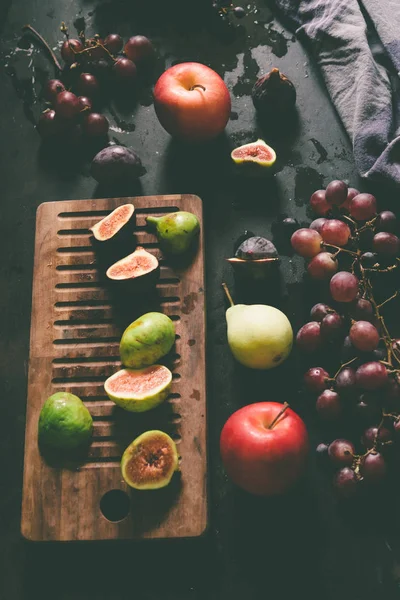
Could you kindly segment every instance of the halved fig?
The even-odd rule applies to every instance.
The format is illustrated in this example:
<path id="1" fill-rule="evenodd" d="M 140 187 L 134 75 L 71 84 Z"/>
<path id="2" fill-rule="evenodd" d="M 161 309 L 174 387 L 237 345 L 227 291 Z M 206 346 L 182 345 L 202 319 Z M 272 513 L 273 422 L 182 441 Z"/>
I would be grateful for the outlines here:
<path id="1" fill-rule="evenodd" d="M 235 257 L 227 259 L 237 273 L 242 276 L 257 279 L 264 279 L 267 275 L 271 265 L 277 264 L 279 259 L 277 250 L 273 243 L 268 239 L 258 236 L 254 236 L 244 240 L 236 250 Z"/>
<path id="2" fill-rule="evenodd" d="M 114 374 L 107 379 L 104 385 L 105 392 L 117 405 L 126 410 L 132 412 L 144 412 L 154 408 L 163 402 L 168 396 L 170 391 L 172 379 L 172 373 L 168 368 L 162 365 L 154 365 L 141 369 L 123 369 Z"/>
<path id="3" fill-rule="evenodd" d="M 119 284 L 130 285 L 138 291 L 143 290 L 147 290 L 149 287 L 157 282 L 159 275 L 159 266 L 158 259 L 153 255 L 141 247 L 137 247 L 135 251 L 112 265 L 107 269 L 106 274 L 108 279 Z"/>
<path id="4" fill-rule="evenodd" d="M 133 230 L 135 225 L 135 210 L 133 204 L 125 204 L 118 207 L 91 228 L 95 241 L 104 243 L 113 241 L 121 241 L 121 238 L 133 234 Z"/>
<path id="5" fill-rule="evenodd" d="M 121 460 L 121 469 L 122 475 L 125 481 L 129 486 L 138 490 L 150 490 L 159 489 L 167 486 L 170 482 L 175 472 L 179 470 L 178 465 L 179 457 L 175 443 L 169 435 L 159 430 L 152 430 L 142 434 L 133 441 L 126 449 Z"/>
<path id="6" fill-rule="evenodd" d="M 267 145 L 263 140 L 260 139 L 255 142 L 243 145 L 235 149 L 231 153 L 231 157 L 235 164 L 250 174 L 263 174 L 268 172 L 269 168 L 273 166 L 276 160 L 276 154 L 273 148 Z"/>

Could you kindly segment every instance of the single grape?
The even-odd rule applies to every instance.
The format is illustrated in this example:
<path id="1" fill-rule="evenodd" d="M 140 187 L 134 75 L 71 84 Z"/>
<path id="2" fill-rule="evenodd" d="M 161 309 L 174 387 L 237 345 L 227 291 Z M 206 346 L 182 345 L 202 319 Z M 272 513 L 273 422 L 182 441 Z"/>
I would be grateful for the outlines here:
<path id="1" fill-rule="evenodd" d="M 339 395 L 334 391 L 329 389 L 325 389 L 318 397 L 316 403 L 316 408 L 317 412 L 321 419 L 325 421 L 332 421 L 337 419 L 341 416 L 342 408 Z"/>
<path id="2" fill-rule="evenodd" d="M 395 405 L 399 402 L 400 398 L 400 385 L 396 378 L 390 377 L 388 380 L 387 386 L 385 392 L 386 390 L 386 397 L 388 402 Z"/>
<path id="3" fill-rule="evenodd" d="M 77 39 L 70 39 L 63 42 L 61 49 L 61 55 L 65 63 L 70 64 L 74 63 L 78 60 L 78 56 L 75 54 L 80 52 L 84 49 L 83 45 L 81 41 Z"/>
<path id="4" fill-rule="evenodd" d="M 320 443 L 316 448 L 316 452 L 318 457 L 320 460 L 324 460 L 326 459 L 328 455 L 327 456 L 328 449 L 328 445 L 324 443 Z"/>
<path id="5" fill-rule="evenodd" d="M 282 220 L 282 225 L 287 236 L 291 237 L 295 231 L 299 228 L 299 225 L 296 219 L 289 217 Z"/>
<path id="6" fill-rule="evenodd" d="M 77 96 L 71 92 L 67 91 L 63 91 L 58 94 L 55 100 L 54 104 L 56 113 L 60 116 L 67 119 L 72 119 L 79 113 L 80 109 L 80 105 L 79 100 Z"/>
<path id="7" fill-rule="evenodd" d="M 331 253 L 327 252 L 321 252 L 314 257 L 310 262 L 307 268 L 309 274 L 312 279 L 319 280 L 327 280 L 331 278 L 338 268 L 338 261 Z"/>
<path id="8" fill-rule="evenodd" d="M 347 466 L 351 466 L 353 462 L 355 453 L 355 448 L 351 441 L 344 439 L 336 439 L 329 445 L 328 450 L 328 455 L 332 463 L 336 466 L 340 467 Z"/>
<path id="9" fill-rule="evenodd" d="M 377 348 L 379 344 L 379 335 L 378 331 L 374 325 L 368 321 L 358 321 L 352 325 L 350 329 L 349 335 L 353 345 L 359 350 L 365 352 L 370 352 Z"/>
<path id="10" fill-rule="evenodd" d="M 90 66 L 93 73 L 97 78 L 99 80 L 104 83 L 108 82 L 110 77 L 111 69 L 110 64 L 105 58 L 97 60 L 92 61 Z"/>
<path id="11" fill-rule="evenodd" d="M 369 268 L 370 268 L 377 264 L 378 261 L 377 254 L 372 252 L 366 252 L 361 255 L 361 262 L 364 267 Z"/>
<path id="12" fill-rule="evenodd" d="M 236 6 L 233 10 L 233 12 L 236 18 L 240 19 L 246 16 L 246 12 L 244 8 L 239 6 Z"/>
<path id="13" fill-rule="evenodd" d="M 356 297 L 358 293 L 358 288 L 359 282 L 356 276 L 346 271 L 340 271 L 333 276 L 330 282 L 330 291 L 332 296 L 335 301 L 340 302 L 352 302 Z"/>
<path id="14" fill-rule="evenodd" d="M 360 193 L 357 189 L 353 188 L 348 188 L 347 196 L 346 200 L 340 207 L 341 211 L 349 212 L 350 203 L 353 198 Z"/>
<path id="15" fill-rule="evenodd" d="M 87 96 L 91 98 L 97 94 L 99 90 L 99 83 L 95 76 L 90 73 L 81 73 L 79 77 L 77 86 L 79 95 L 83 96 Z"/>
<path id="16" fill-rule="evenodd" d="M 355 302 L 351 309 L 352 314 L 356 320 L 365 321 L 372 320 L 374 315 L 373 311 L 373 307 L 370 301 L 366 299 L 362 298 L 358 298 Z"/>
<path id="17" fill-rule="evenodd" d="M 361 439 L 362 443 L 366 449 L 372 449 L 377 443 L 382 444 L 393 441 L 392 432 L 386 427 L 380 427 L 372 426 L 365 430 L 363 434 Z"/>
<path id="18" fill-rule="evenodd" d="M 310 199 L 310 205 L 316 214 L 321 216 L 325 216 L 331 209 L 330 204 L 326 201 L 325 190 L 318 190 L 313 193 Z"/>
<path id="19" fill-rule="evenodd" d="M 146 37 L 141 35 L 137 35 L 132 37 L 125 43 L 124 50 L 125 55 L 132 61 L 136 64 L 146 61 L 153 58 L 155 53 L 154 48 L 150 40 Z"/>
<path id="20" fill-rule="evenodd" d="M 373 195 L 366 193 L 361 193 L 356 196 L 351 200 L 349 210 L 351 215 L 355 220 L 360 221 L 368 220 L 376 215 L 377 207 L 376 199 Z"/>
<path id="21" fill-rule="evenodd" d="M 323 217 L 320 217 L 311 222 L 311 223 L 309 226 L 309 228 L 315 230 L 320 234 L 321 234 L 322 227 L 327 221 L 327 219 Z"/>
<path id="22" fill-rule="evenodd" d="M 360 366 L 356 372 L 356 380 L 358 387 L 364 390 L 376 390 L 381 388 L 386 385 L 388 378 L 387 368 L 379 362 L 375 361 L 371 361 Z"/>
<path id="23" fill-rule="evenodd" d="M 310 312 L 310 316 L 314 322 L 315 321 L 321 322 L 324 317 L 329 314 L 336 312 L 327 305 L 328 304 L 320 303 L 316 303 L 312 308 Z"/>
<path id="24" fill-rule="evenodd" d="M 332 244 L 340 247 L 345 246 L 348 242 L 349 238 L 351 234 L 351 230 L 347 224 L 337 219 L 326 220 L 321 229 L 321 234 L 323 241 L 327 244 Z"/>
<path id="25" fill-rule="evenodd" d="M 133 83 L 136 79 L 137 73 L 136 64 L 129 59 L 121 57 L 114 64 L 113 71 L 118 81 L 121 82 Z"/>
<path id="26" fill-rule="evenodd" d="M 346 362 L 356 357 L 357 356 L 357 352 L 352 343 L 349 336 L 346 336 L 344 340 L 341 352 L 341 358 L 343 362 Z"/>
<path id="27" fill-rule="evenodd" d="M 316 351 L 320 347 L 321 343 L 320 327 L 320 323 L 316 322 L 309 322 L 300 328 L 296 336 L 296 344 L 299 349 L 308 353 Z"/>
<path id="28" fill-rule="evenodd" d="M 121 36 L 117 34 L 108 34 L 104 40 L 104 45 L 113 55 L 117 54 L 122 50 L 123 44 L 123 40 Z"/>
<path id="29" fill-rule="evenodd" d="M 58 94 L 66 89 L 62 81 L 55 79 L 50 79 L 46 84 L 44 91 L 44 95 L 46 99 L 50 102 L 54 102 Z"/>
<path id="30" fill-rule="evenodd" d="M 89 113 L 86 117 L 84 123 L 84 130 L 86 134 L 92 137 L 99 136 L 104 136 L 108 133 L 109 125 L 108 121 L 104 115 L 97 113 Z"/>
<path id="31" fill-rule="evenodd" d="M 391 211 L 383 211 L 379 213 L 375 224 L 377 231 L 382 232 L 382 231 L 392 233 L 396 232 L 397 226 L 397 219 L 395 214 Z"/>
<path id="32" fill-rule="evenodd" d="M 386 258 L 391 258 L 396 256 L 399 254 L 400 246 L 400 242 L 399 238 L 395 235 L 391 233 L 385 232 L 379 232 L 374 236 L 373 241 L 373 249 L 377 254 Z"/>
<path id="33" fill-rule="evenodd" d="M 54 110 L 48 109 L 41 114 L 38 121 L 37 125 L 37 129 L 39 133 L 42 138 L 48 138 L 56 136 L 60 133 L 60 123 Z"/>
<path id="34" fill-rule="evenodd" d="M 344 397 L 348 397 L 355 393 L 356 387 L 356 374 L 355 370 L 350 367 L 344 367 L 339 373 L 336 377 L 336 388 L 340 395 Z"/>
<path id="35" fill-rule="evenodd" d="M 331 313 L 324 317 L 321 323 L 320 328 L 321 336 L 323 340 L 330 341 L 335 341 L 341 338 L 343 334 L 343 321 L 340 315 L 336 313 Z"/>
<path id="36" fill-rule="evenodd" d="M 83 96 L 79 96 L 78 98 L 80 106 L 80 110 L 82 111 L 89 112 L 92 108 L 92 101 L 87 97 Z"/>
<path id="37" fill-rule="evenodd" d="M 305 228 L 301 228 L 294 233 L 291 238 L 291 243 L 293 248 L 297 254 L 306 258 L 312 258 L 318 254 L 321 250 L 322 238 L 317 231 L 311 229 Z"/>
<path id="38" fill-rule="evenodd" d="M 312 392 L 321 393 L 327 386 L 329 382 L 328 380 L 329 376 L 328 372 L 324 369 L 320 367 L 313 367 L 306 372 L 304 376 L 304 383 L 307 389 Z"/>
<path id="39" fill-rule="evenodd" d="M 338 180 L 334 180 L 327 185 L 326 192 L 326 201 L 331 205 L 335 205 L 340 206 L 346 201 L 348 192 L 348 187 L 346 183 L 342 181 Z"/>
<path id="40" fill-rule="evenodd" d="M 386 348 L 381 348 L 377 347 L 372 353 L 374 360 L 378 361 L 382 361 L 382 360 L 386 361 L 387 359 L 387 352 Z"/>
<path id="41" fill-rule="evenodd" d="M 357 486 L 358 482 L 357 477 L 353 469 L 348 467 L 344 467 L 337 472 L 334 477 L 333 485 L 339 497 L 347 500 L 355 496 L 357 492 Z"/>
<path id="42" fill-rule="evenodd" d="M 387 466 L 382 454 L 376 452 L 372 452 L 366 456 L 363 460 L 361 464 L 360 471 L 363 478 L 366 483 L 376 484 L 381 482 L 385 479 L 387 472 Z"/>

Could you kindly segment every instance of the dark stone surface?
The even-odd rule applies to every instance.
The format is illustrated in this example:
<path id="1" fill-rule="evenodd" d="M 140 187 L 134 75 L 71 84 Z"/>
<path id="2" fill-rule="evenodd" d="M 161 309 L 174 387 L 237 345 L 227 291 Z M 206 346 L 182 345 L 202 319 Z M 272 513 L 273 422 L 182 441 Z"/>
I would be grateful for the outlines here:
<path id="1" fill-rule="evenodd" d="M 385 541 L 396 549 L 398 527 L 394 492 L 368 510 L 342 511 L 333 498 L 328 474 L 319 470 L 311 457 L 308 474 L 302 485 L 285 498 L 261 501 L 238 492 L 227 480 L 219 460 L 218 439 L 223 423 L 233 411 L 251 400 L 289 400 L 309 425 L 313 447 L 324 438 L 312 412 L 300 397 L 293 359 L 271 373 L 250 373 L 234 364 L 227 347 L 224 317 L 225 305 L 220 285 L 223 278 L 233 285 L 231 269 L 224 259 L 232 253 L 234 241 L 246 229 L 273 239 L 282 255 L 281 278 L 257 296 L 257 301 L 276 303 L 298 328 L 311 302 L 302 282 L 303 260 L 290 254 L 279 233 L 278 220 L 290 214 L 302 224 L 311 220 L 306 206 L 311 192 L 334 177 L 345 178 L 358 187 L 349 143 L 308 55 L 263 0 L 250 4 L 249 15 L 229 29 L 222 27 L 203 2 L 150 0 L 146 2 L 75 0 L 68 2 L 11 0 L 1 3 L 0 123 L 1 215 L 0 226 L 0 392 L 2 431 L 0 442 L 2 469 L 0 504 L 0 597 L 5 599 L 120 600 L 134 597 L 144 600 L 225 600 L 269 598 L 280 599 L 356 600 L 394 598 L 398 570 Z M 186 193 L 200 194 L 204 203 L 207 262 L 208 372 L 210 527 L 204 539 L 177 542 L 38 545 L 23 542 L 19 532 L 35 213 L 40 202 L 111 195 Z M 140 184 L 124 190 L 100 190 L 88 173 L 88 158 L 93 149 L 75 152 L 64 145 L 49 150 L 42 146 L 34 125 L 43 106 L 39 96 L 43 82 L 54 73 L 51 64 L 39 46 L 21 35 L 21 26 L 31 22 L 55 48 L 60 37 L 60 21 L 91 33 L 149 34 L 160 53 L 154 77 L 176 61 L 199 60 L 218 70 L 232 91 L 232 116 L 224 137 L 205 147 L 189 149 L 171 140 L 155 119 L 149 88 L 141 91 L 137 102 L 114 102 L 108 112 L 112 127 L 109 136 L 138 150 L 147 171 Z M 298 119 L 287 128 L 266 128 L 257 122 L 249 94 L 256 76 L 277 65 L 295 83 L 298 94 Z M 241 179 L 230 170 L 229 149 L 260 136 L 276 148 L 279 156 L 277 175 L 266 180 Z M 246 298 L 236 289 L 236 299 Z"/>

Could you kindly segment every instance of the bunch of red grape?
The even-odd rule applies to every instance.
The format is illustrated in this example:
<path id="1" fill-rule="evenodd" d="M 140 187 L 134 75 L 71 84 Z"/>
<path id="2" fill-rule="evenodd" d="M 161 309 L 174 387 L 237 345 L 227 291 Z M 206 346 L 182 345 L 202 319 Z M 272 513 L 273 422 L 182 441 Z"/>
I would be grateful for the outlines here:
<path id="1" fill-rule="evenodd" d="M 310 260 L 307 268 L 310 278 L 328 282 L 332 306 L 321 302 L 313 306 L 310 313 L 311 321 L 302 326 L 296 335 L 296 344 L 304 356 L 330 347 L 330 355 L 339 347 L 343 363 L 333 377 L 324 367 L 312 367 L 304 375 L 304 387 L 316 396 L 316 410 L 322 421 L 333 423 L 346 416 L 358 419 L 366 428 L 361 437 L 361 450 L 357 455 L 355 446 L 350 440 L 336 439 L 330 445 L 320 444 L 317 453 L 326 453 L 334 467 L 339 468 L 333 481 L 337 491 L 344 497 L 353 496 L 361 485 L 380 483 L 386 477 L 387 461 L 385 453 L 400 430 L 400 342 L 391 338 L 381 310 L 384 304 L 398 296 L 397 292 L 378 305 L 374 297 L 373 276 L 394 271 L 399 265 L 400 241 L 396 234 L 397 228 L 396 216 L 390 211 L 377 212 L 376 197 L 348 187 L 343 181 L 333 181 L 323 190 L 316 191 L 311 197 L 310 204 L 319 217 L 306 228 L 298 229 L 291 237 L 292 246 L 297 253 Z"/>
<path id="2" fill-rule="evenodd" d="M 61 30 L 66 37 L 61 49 L 61 55 L 65 64 L 64 72 L 71 83 L 68 90 L 65 83 L 59 79 L 53 79 L 47 82 L 44 92 L 45 99 L 51 104 L 51 108 L 46 109 L 39 118 L 37 129 L 43 138 L 50 138 L 60 134 L 79 137 L 82 132 L 91 137 L 105 136 L 109 128 L 109 123 L 105 116 L 97 112 L 92 112 L 92 108 L 98 99 L 103 83 L 124 86 L 134 84 L 137 76 L 137 68 L 148 64 L 154 55 L 154 47 L 149 39 L 140 35 L 132 37 L 125 43 L 119 34 L 109 34 L 104 40 L 97 35 L 87 39 L 82 33 L 79 38 L 69 38 L 67 29 L 63 23 Z"/>

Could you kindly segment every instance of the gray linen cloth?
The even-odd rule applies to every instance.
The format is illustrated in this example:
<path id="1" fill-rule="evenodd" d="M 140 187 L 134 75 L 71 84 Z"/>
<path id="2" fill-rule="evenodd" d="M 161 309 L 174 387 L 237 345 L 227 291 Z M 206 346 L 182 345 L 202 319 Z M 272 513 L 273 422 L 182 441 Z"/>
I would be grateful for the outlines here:
<path id="1" fill-rule="evenodd" d="M 369 180 L 392 181 L 400 186 L 400 0 L 275 0 L 276 5 L 291 22 L 299 37 L 307 40 L 323 74 L 331 98 L 352 141 L 356 165 L 361 175 Z M 373 39 L 377 38 L 382 51 L 380 58 L 375 51 L 377 45 L 371 42 L 371 30 Z"/>

